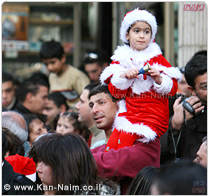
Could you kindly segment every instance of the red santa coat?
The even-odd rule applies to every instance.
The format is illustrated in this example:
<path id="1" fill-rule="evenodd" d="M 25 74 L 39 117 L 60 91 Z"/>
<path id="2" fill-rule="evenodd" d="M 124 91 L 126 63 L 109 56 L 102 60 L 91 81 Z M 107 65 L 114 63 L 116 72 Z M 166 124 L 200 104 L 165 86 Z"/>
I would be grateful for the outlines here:
<path id="1" fill-rule="evenodd" d="M 159 46 L 155 43 L 150 43 L 146 49 L 141 51 L 136 51 L 127 46 L 119 46 L 112 57 L 112 64 L 106 68 L 101 75 L 100 79 L 103 84 L 107 84 L 110 92 L 114 97 L 122 99 L 119 103 L 119 110 L 115 119 L 113 129 L 115 128 L 120 131 L 124 131 L 128 133 L 134 133 L 143 137 L 138 140 L 145 143 L 155 139 L 156 137 L 164 134 L 168 128 L 169 114 L 168 97 L 174 95 L 177 90 L 177 80 L 181 79 L 181 74 L 179 70 L 171 66 L 163 56 Z M 141 74 L 140 73 L 139 78 L 130 79 L 122 78 L 120 77 L 121 73 L 129 69 L 134 68 L 139 69 L 146 65 L 148 62 L 152 68 L 153 67 L 160 71 L 162 78 L 162 82 L 159 86 L 150 76 Z"/>

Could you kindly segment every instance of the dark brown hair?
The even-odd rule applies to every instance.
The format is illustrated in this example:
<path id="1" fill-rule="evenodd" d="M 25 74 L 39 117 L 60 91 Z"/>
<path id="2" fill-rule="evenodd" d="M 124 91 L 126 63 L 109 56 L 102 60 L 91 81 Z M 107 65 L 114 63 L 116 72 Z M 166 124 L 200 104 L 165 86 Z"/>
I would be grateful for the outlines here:
<path id="1" fill-rule="evenodd" d="M 46 135 L 37 140 L 33 145 L 28 155 L 33 158 L 36 163 L 42 161 L 51 167 L 53 172 L 52 175 L 52 184 L 55 188 L 59 184 L 74 186 L 89 185 L 95 187 L 100 181 L 98 177 L 96 164 L 93 156 L 89 148 L 83 138 L 78 135 L 74 133 L 71 133 L 63 135 L 55 133 L 51 133 L 53 134 Z M 58 189 L 55 194 L 76 194 L 71 190 L 63 191 Z"/>
<path id="2" fill-rule="evenodd" d="M 8 145 L 7 144 L 6 152 L 10 151 L 9 152 L 9 155 L 13 155 L 18 154 L 24 156 L 24 152 L 25 153 L 22 141 L 14 134 L 8 129 L 4 127 L 2 127 L 2 131 L 4 132 Z"/>

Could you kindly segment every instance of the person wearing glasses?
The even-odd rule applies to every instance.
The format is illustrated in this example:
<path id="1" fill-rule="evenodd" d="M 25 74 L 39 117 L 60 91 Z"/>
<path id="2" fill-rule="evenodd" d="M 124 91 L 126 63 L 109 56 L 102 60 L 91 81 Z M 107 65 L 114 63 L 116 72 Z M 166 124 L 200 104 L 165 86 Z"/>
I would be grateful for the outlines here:
<path id="1" fill-rule="evenodd" d="M 101 73 L 102 73 L 103 69 L 109 65 L 109 60 L 110 60 L 106 53 L 107 52 L 101 51 L 103 52 L 96 52 L 92 51 L 85 54 L 83 66 L 84 66 L 84 70 L 87 74 L 91 81 L 92 82 L 99 82 L 99 78 Z"/>

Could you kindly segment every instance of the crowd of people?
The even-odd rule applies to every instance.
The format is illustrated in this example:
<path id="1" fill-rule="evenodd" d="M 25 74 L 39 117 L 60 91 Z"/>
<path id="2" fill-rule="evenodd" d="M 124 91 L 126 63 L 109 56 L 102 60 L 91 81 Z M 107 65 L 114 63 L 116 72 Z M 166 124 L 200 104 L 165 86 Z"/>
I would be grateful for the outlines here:
<path id="1" fill-rule="evenodd" d="M 207 51 L 196 52 L 182 69 L 171 66 L 163 56 L 160 47 L 155 41 L 157 30 L 157 23 L 155 17 L 146 10 L 135 9 L 127 13 L 122 20 L 120 32 L 120 37 L 124 44 L 116 49 L 110 63 L 110 59 L 104 51 L 89 51 L 84 57 L 83 66 L 79 69 L 67 64 L 62 44 L 55 41 L 44 42 L 40 51 L 40 57 L 50 72 L 49 76 L 42 73 L 35 73 L 20 83 L 10 73 L 2 72 L 2 194 L 7 195 L 21 194 L 32 195 L 151 195 L 171 194 L 173 195 L 207 195 Z M 145 71 L 144 67 L 149 67 Z"/>

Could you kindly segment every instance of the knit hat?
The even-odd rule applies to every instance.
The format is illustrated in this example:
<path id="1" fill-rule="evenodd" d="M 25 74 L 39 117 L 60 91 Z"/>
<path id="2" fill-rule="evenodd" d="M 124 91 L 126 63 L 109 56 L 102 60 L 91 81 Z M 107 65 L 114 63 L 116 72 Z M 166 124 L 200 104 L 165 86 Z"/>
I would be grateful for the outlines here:
<path id="1" fill-rule="evenodd" d="M 157 24 L 155 16 L 154 16 L 149 12 L 145 10 L 139 10 L 139 8 L 137 8 L 127 13 L 126 14 L 123 19 L 121 24 L 120 33 L 120 38 L 124 43 L 128 43 L 128 40 L 126 39 L 126 35 L 129 28 L 133 24 L 138 21 L 143 21 L 147 23 L 151 26 L 152 34 L 151 41 L 153 42 L 155 38 L 157 31 Z"/>

